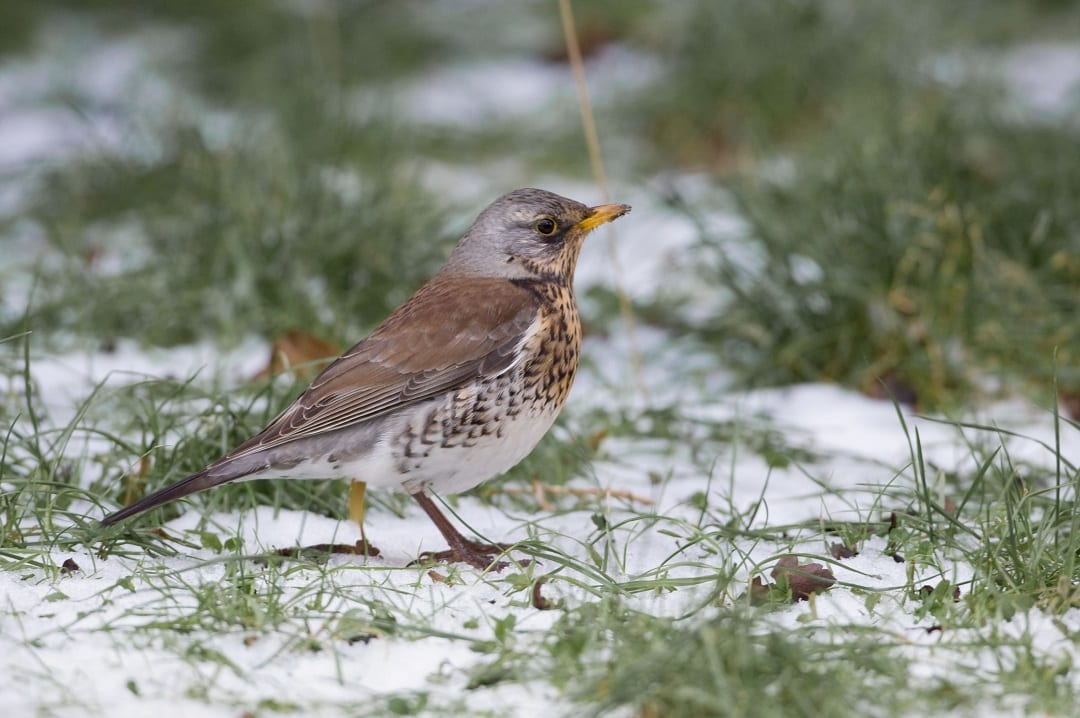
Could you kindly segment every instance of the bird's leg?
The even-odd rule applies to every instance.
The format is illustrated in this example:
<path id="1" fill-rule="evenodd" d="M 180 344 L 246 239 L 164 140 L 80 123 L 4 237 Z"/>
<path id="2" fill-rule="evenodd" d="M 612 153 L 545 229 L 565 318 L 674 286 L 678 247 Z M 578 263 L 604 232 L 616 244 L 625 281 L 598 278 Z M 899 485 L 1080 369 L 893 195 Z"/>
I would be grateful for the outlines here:
<path id="1" fill-rule="evenodd" d="M 349 519 L 356 522 L 360 528 L 361 541 L 356 545 L 365 547 L 365 552 L 371 555 L 379 555 L 379 550 L 368 543 L 364 526 L 364 520 L 366 512 L 366 483 L 354 479 L 350 484 L 348 503 L 348 515 Z"/>
<path id="2" fill-rule="evenodd" d="M 464 562 L 482 571 L 487 570 L 498 572 L 507 566 L 506 562 L 493 563 L 493 557 L 503 553 L 511 547 L 506 544 L 491 544 L 470 540 L 461 534 L 437 507 L 430 497 L 421 490 L 410 494 L 429 516 L 450 546 L 450 550 L 441 552 L 422 554 L 421 560 L 431 559 L 442 562 Z"/>

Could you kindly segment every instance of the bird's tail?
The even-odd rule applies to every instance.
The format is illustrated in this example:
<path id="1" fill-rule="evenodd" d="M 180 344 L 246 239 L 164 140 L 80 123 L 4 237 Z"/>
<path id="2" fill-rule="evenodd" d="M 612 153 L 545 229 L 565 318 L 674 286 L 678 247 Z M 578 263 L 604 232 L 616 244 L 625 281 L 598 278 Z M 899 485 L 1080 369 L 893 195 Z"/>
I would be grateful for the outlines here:
<path id="1" fill-rule="evenodd" d="M 126 507 L 102 519 L 100 525 L 108 526 L 166 503 L 213 487 L 231 480 L 235 476 L 221 475 L 211 476 L 208 469 L 187 477 L 175 483 L 145 497 Z"/>

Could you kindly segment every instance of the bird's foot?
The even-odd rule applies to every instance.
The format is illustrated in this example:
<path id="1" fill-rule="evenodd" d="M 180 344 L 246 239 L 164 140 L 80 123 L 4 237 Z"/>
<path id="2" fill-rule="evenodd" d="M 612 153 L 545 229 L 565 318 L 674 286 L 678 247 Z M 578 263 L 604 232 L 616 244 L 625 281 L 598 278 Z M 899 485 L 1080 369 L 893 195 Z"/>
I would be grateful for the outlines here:
<path id="1" fill-rule="evenodd" d="M 435 563 L 466 563 L 481 571 L 500 572 L 510 564 L 505 561 L 493 562 L 495 557 L 505 553 L 512 548 L 512 544 L 490 543 L 479 542 L 463 538 L 457 545 L 448 550 L 439 552 L 423 552 L 413 564 L 424 565 Z"/>

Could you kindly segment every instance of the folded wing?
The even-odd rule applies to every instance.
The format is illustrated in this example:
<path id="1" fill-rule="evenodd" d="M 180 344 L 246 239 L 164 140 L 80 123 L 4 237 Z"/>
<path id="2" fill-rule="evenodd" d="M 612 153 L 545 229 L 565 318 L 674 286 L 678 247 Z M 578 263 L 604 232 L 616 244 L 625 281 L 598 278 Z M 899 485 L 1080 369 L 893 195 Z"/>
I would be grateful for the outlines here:
<path id="1" fill-rule="evenodd" d="M 380 327 L 326 368 L 300 397 L 263 430 L 214 464 L 218 465 L 299 439 L 343 429 L 452 390 L 479 376 L 500 374 L 512 368 L 523 343 L 539 319 L 539 304 L 533 293 L 506 280 L 463 279 L 437 276 L 394 312 Z"/>

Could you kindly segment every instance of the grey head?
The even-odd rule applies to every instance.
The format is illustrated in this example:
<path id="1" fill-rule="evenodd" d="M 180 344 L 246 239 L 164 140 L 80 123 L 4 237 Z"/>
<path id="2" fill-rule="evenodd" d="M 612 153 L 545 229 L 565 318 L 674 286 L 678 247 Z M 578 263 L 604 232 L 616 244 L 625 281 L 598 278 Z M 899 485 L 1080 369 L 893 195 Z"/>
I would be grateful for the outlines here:
<path id="1" fill-rule="evenodd" d="M 540 278 L 561 281 L 570 281 L 585 236 L 596 227 L 613 220 L 631 211 L 628 205 L 608 204 L 592 207 L 544 190 L 526 188 L 512 191 L 499 198 L 483 210 L 453 251 L 440 273 L 503 278 Z"/>

